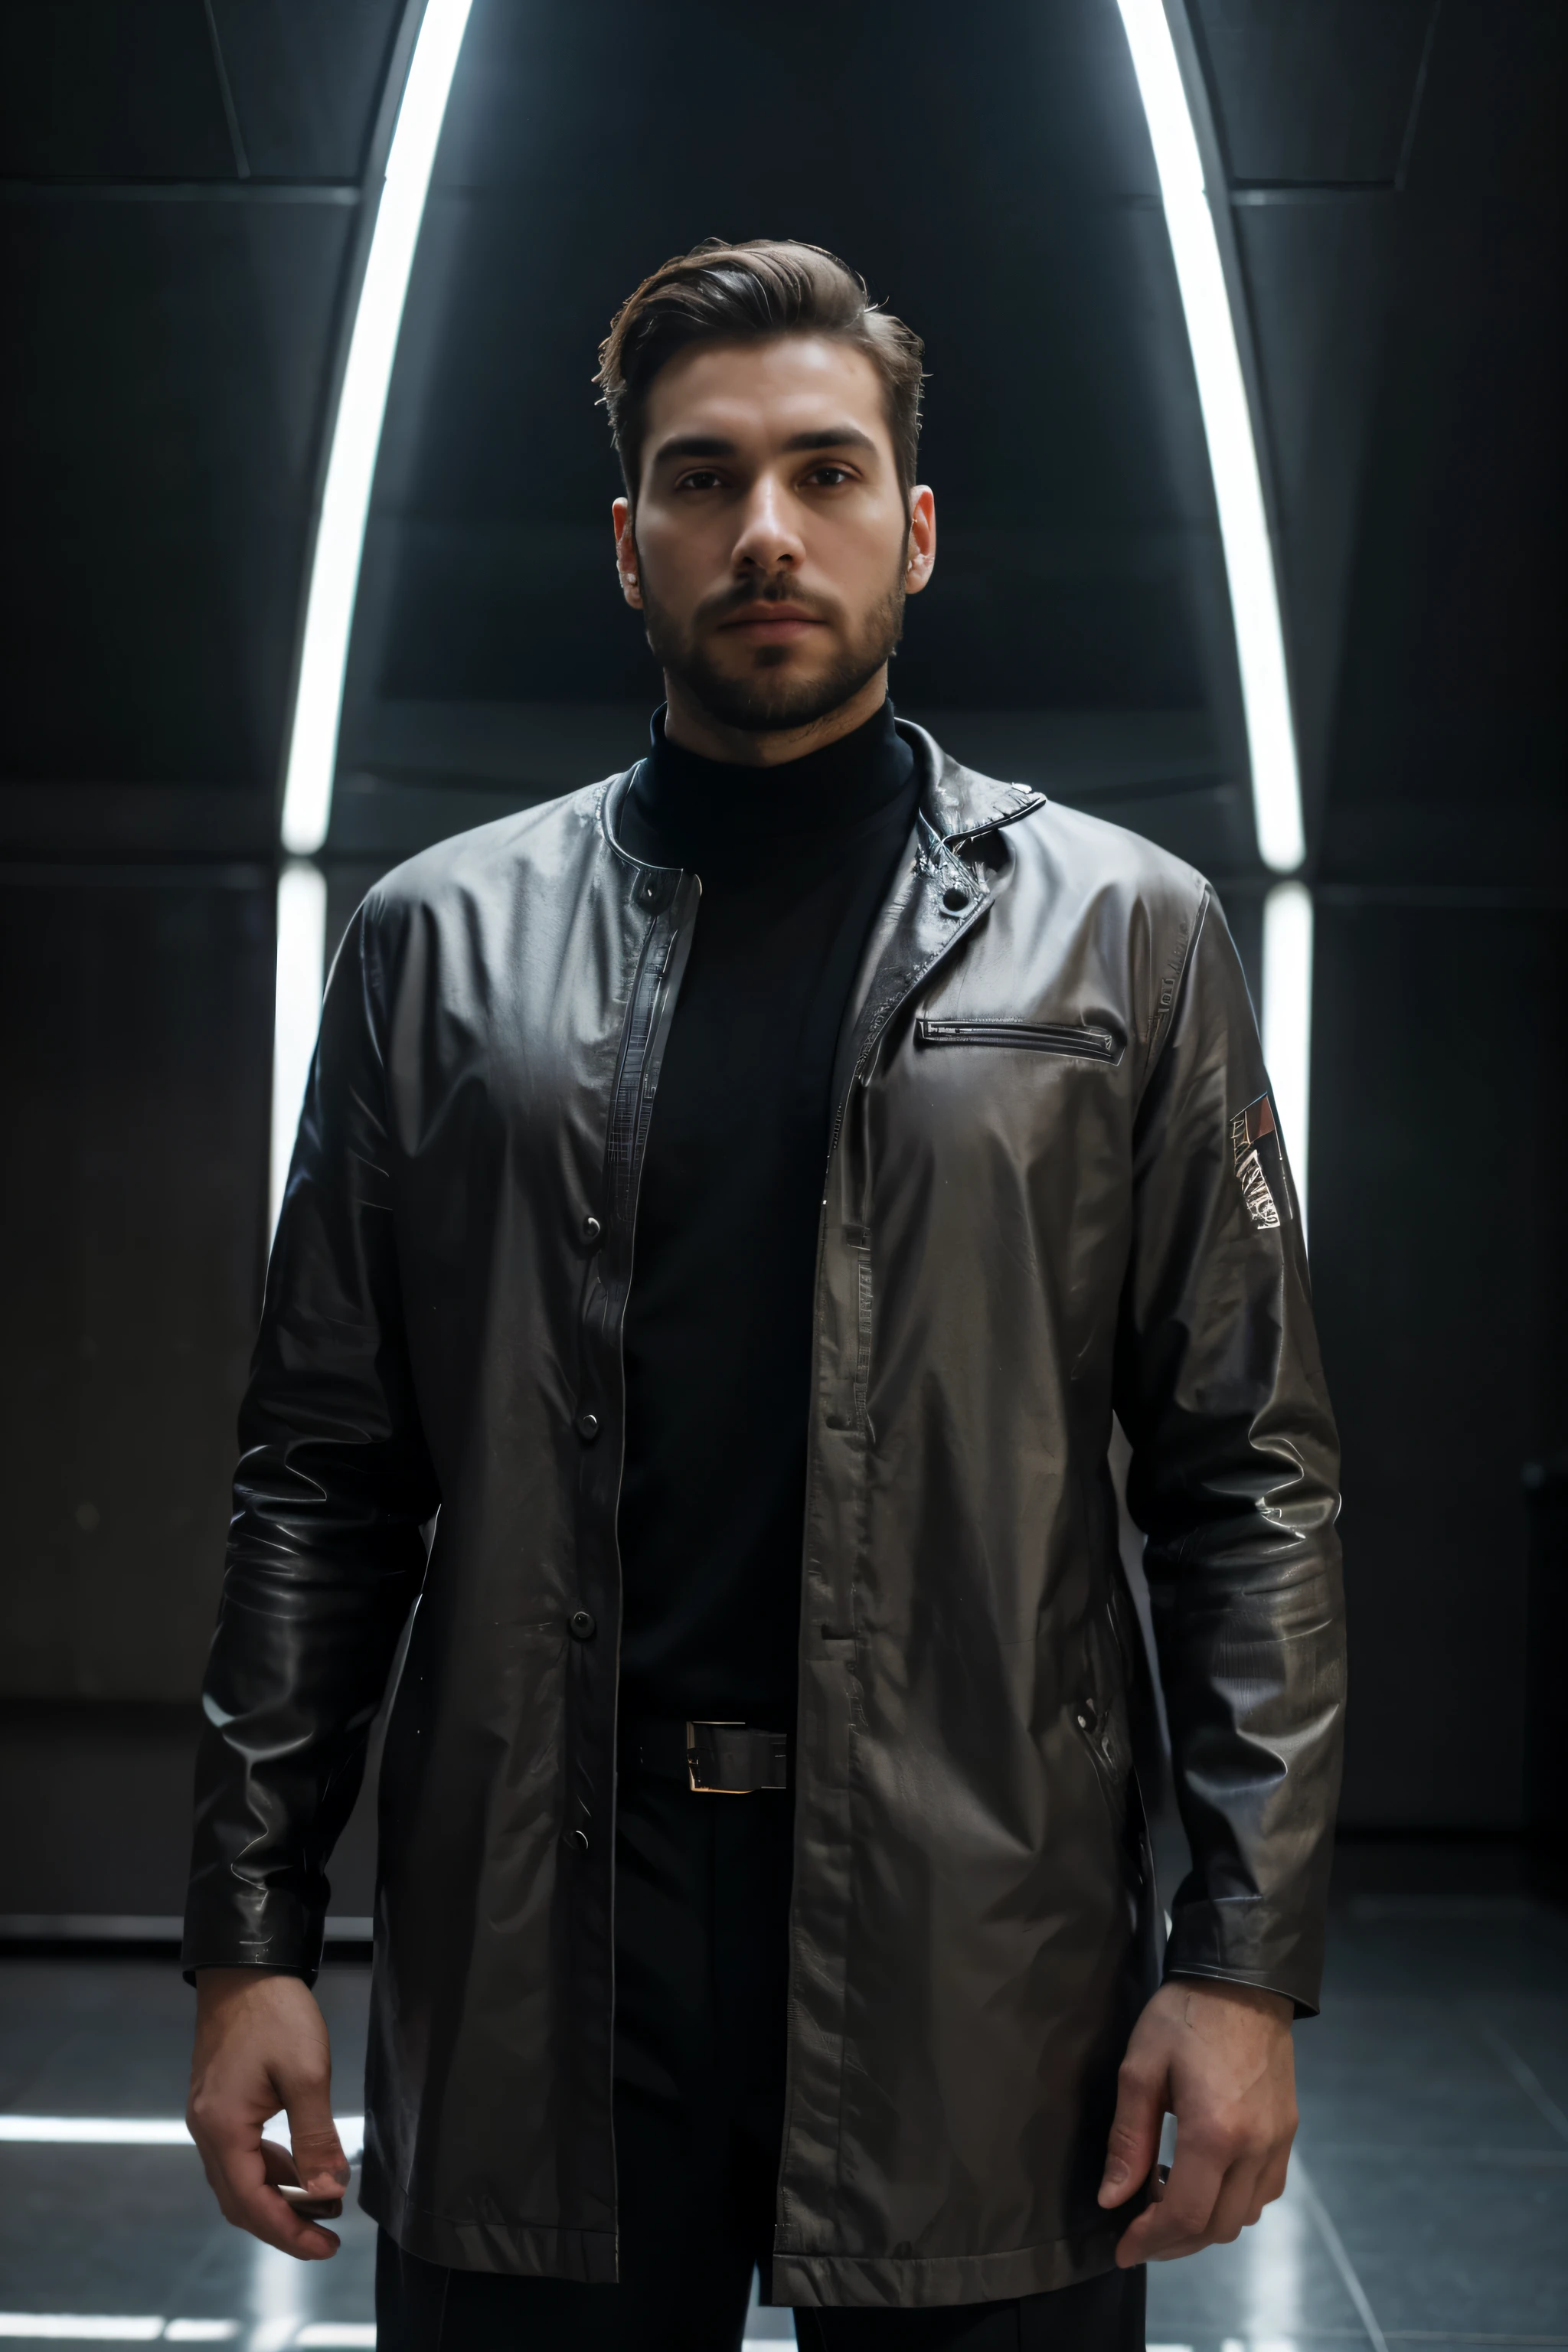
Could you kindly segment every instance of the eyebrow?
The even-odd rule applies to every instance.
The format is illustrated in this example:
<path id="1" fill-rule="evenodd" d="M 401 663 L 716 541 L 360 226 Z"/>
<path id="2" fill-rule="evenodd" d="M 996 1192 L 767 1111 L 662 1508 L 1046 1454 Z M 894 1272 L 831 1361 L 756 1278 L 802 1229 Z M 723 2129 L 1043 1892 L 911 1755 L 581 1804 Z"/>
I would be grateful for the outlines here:
<path id="1" fill-rule="evenodd" d="M 831 449 L 836 447 L 853 446 L 875 452 L 876 445 L 871 436 L 859 428 L 846 424 L 820 431 L 805 433 L 794 436 L 784 446 L 788 452 L 797 452 Z"/>
<path id="2" fill-rule="evenodd" d="M 803 453 L 856 446 L 874 453 L 877 446 L 871 436 L 858 427 L 846 424 L 795 435 L 784 446 L 785 453 Z M 654 463 L 686 458 L 734 456 L 737 444 L 724 436 L 693 434 L 673 436 L 662 443 L 654 454 Z"/>

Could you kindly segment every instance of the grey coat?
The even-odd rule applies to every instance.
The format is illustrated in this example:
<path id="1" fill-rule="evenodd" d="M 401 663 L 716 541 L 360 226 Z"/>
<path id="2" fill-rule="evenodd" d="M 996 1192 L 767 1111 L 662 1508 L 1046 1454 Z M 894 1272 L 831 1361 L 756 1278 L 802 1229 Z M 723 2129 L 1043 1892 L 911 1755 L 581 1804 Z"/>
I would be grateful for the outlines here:
<path id="1" fill-rule="evenodd" d="M 1314 1338 L 1302 1242 L 1241 971 L 1207 885 L 1142 839 L 963 770 L 908 727 L 923 774 L 921 816 L 868 946 L 841 1045 L 822 1216 L 801 1609 L 787 2118 L 776 2209 L 774 2294 L 795 2304 L 928 2305 L 1051 2289 L 1108 2267 L 1121 2222 L 1094 2204 L 1121 2052 L 1158 1971 L 1158 1911 L 1133 1760 L 1139 1659 L 1106 1464 L 1113 1409 L 1127 1431 L 1193 1874 L 1174 1895 L 1167 1970 L 1241 1979 L 1315 2005 L 1344 1685 L 1333 1430 Z M 208 1681 L 185 1963 L 317 1964 L 331 1846 L 352 1804 L 401 1629 L 416 1611 L 385 1745 L 363 2202 L 410 2252 L 458 2267 L 611 2281 L 617 2263 L 611 2100 L 621 1365 L 641 1157 L 701 889 L 697 876 L 639 866 L 615 838 L 624 776 L 441 845 L 374 889 L 334 963 L 244 1412 L 236 1516 Z"/>

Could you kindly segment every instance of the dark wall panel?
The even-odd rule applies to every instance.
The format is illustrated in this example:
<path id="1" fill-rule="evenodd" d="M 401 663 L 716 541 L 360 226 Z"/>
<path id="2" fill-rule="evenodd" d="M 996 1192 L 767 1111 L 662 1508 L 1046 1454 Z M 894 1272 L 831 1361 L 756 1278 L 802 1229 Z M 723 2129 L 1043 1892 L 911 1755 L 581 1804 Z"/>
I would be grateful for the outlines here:
<path id="1" fill-rule="evenodd" d="M 213 0 L 213 11 L 244 152 L 251 173 L 258 177 L 311 180 L 354 180 L 360 176 L 402 0 Z"/>
<path id="2" fill-rule="evenodd" d="M 202 0 L 8 0 L 0 13 L 0 173 L 47 177 L 117 178 L 228 178 L 236 173 L 218 72 Z"/>
<path id="3" fill-rule="evenodd" d="M 1568 1444 L 1568 1381 L 1560 1345 L 1565 1273 L 1562 1205 L 1567 1123 L 1557 1075 L 1568 1008 L 1568 938 L 1561 909 L 1525 910 L 1330 893 L 1319 908 L 1310 1212 L 1314 1286 L 1326 1365 L 1345 1446 L 1343 1535 L 1353 1643 L 1345 1819 L 1352 1823 L 1480 1828 L 1517 1826 L 1521 1818 L 1525 1518 L 1520 1473 L 1525 1459 Z"/>
<path id="4" fill-rule="evenodd" d="M 355 180 L 359 176 L 402 0 L 5 0 L 0 10 L 0 176 L 85 180 Z"/>
<path id="5" fill-rule="evenodd" d="M 553 8 L 537 0 L 477 0 L 455 82 L 392 387 L 356 623 L 341 750 L 346 775 L 416 766 L 395 745 L 396 712 L 499 703 L 532 709 L 658 701 L 659 678 L 614 579 L 608 509 L 620 480 L 590 378 L 613 310 L 647 270 L 707 233 L 802 236 L 842 251 L 926 338 L 930 375 L 921 472 L 938 492 L 941 550 L 933 589 L 910 604 L 892 689 L 906 710 L 1010 715 L 1034 778 L 1049 761 L 1052 716 L 1082 712 L 1199 722 L 1206 736 L 1200 774 L 1179 780 L 1163 753 L 1141 779 L 1146 822 L 1228 870 L 1252 861 L 1228 614 L 1202 427 L 1153 166 L 1124 35 L 1110 0 L 1008 1 L 968 16 L 927 1 L 846 11 L 812 0 L 787 19 L 695 0 L 675 12 Z M 1241 783 L 1242 837 L 1210 796 Z M 929 123 L 923 166 L 911 168 L 910 124 Z M 458 730 L 436 773 L 461 772 Z M 1096 785 L 1124 763 L 1111 740 Z"/>
<path id="6" fill-rule="evenodd" d="M 1270 185 L 1394 184 L 1412 130 L 1427 40 L 1441 0 L 1191 0 L 1191 13 L 1202 46 L 1228 173 L 1234 183 Z"/>
<path id="7" fill-rule="evenodd" d="M 0 1716 L 0 1922 L 107 1915 L 176 1919 L 184 1907 L 191 1843 L 191 1798 L 202 1714 L 196 1704 L 17 1700 L 12 1697 Z M 365 1917 L 373 1909 L 375 1869 L 374 1772 L 379 1760 L 379 1727 L 372 1733 L 369 1768 L 358 1803 L 330 1864 L 332 1912 Z"/>
<path id="8" fill-rule="evenodd" d="M 1261 917 L 1225 593 L 1199 415 L 1148 146 L 1114 0 L 799 6 L 785 18 L 704 0 L 666 8 L 476 0 L 409 298 L 363 578 L 331 849 L 333 934 L 371 876 L 419 842 L 604 772 L 636 751 L 658 684 L 607 557 L 614 465 L 588 379 L 610 310 L 643 269 L 703 232 L 782 229 L 838 245 L 931 340 L 928 457 L 944 522 L 937 583 L 913 608 L 894 691 L 960 752 L 1148 832 L 1215 873 L 1255 986 Z M 1504 911 L 1476 887 L 1564 887 L 1562 160 L 1568 11 L 1550 1 L 1188 0 L 1230 174 L 1274 477 L 1321 902 L 1310 1213 L 1324 1339 L 1347 1444 L 1347 1539 L 1356 1646 L 1348 1816 L 1362 1822 L 1500 1823 L 1517 1818 L 1521 1459 L 1568 1444 L 1556 1330 L 1565 1273 L 1551 1213 L 1563 1157 L 1552 1084 L 1563 1013 L 1563 910 Z M 321 422 L 364 159 L 401 0 L 33 0 L 0 6 L 0 230 L 7 275 L 0 539 L 9 704 L 0 766 L 0 854 L 58 860 L 270 857 L 286 697 Z M 262 1226 L 272 958 L 269 875 L 105 873 L 4 884 L 5 1297 L 0 1443 L 9 1500 L 0 1685 L 36 1696 L 188 1703 L 211 1624 Z M 1398 898 L 1420 880 L 1454 887 L 1447 903 Z"/>
<path id="9" fill-rule="evenodd" d="M 1310 840 L 1320 840 L 1345 651 L 1346 604 L 1366 495 L 1367 447 L 1382 366 L 1389 281 L 1400 226 L 1398 206 L 1391 196 L 1376 194 L 1323 201 L 1237 205 L 1233 224 L 1258 371 L 1259 400 L 1274 490 L 1278 551 L 1290 651 L 1294 708 Z"/>
<path id="10" fill-rule="evenodd" d="M 1394 235 L 1382 360 L 1366 436 L 1356 556 L 1344 589 L 1343 662 L 1321 862 L 1325 878 L 1568 887 L 1563 648 L 1568 642 L 1568 541 L 1563 427 L 1568 410 L 1568 177 L 1562 122 L 1568 101 L 1568 12 L 1553 0 L 1447 0 L 1433 48 L 1416 144 Z"/>
<path id="11" fill-rule="evenodd" d="M 9 706 L 0 773 L 17 780 L 231 784 L 269 797 L 275 792 L 328 358 L 353 210 L 339 204 L 114 203 L 55 192 L 0 205 L 10 352 L 0 401 L 6 479 L 0 534 Z"/>
<path id="12" fill-rule="evenodd" d="M 18 880 L 15 868 L 0 889 L 0 1001 L 9 1006 L 0 1071 L 9 1141 L 0 1161 L 5 1313 L 0 1339 L 0 1486 L 5 1494 L 5 1574 L 0 1580 L 0 1688 L 16 1695 L 173 1700 L 195 1696 L 211 1633 L 233 1471 L 235 1417 L 254 1333 L 264 1203 L 274 945 L 271 887 L 264 874 Z"/>

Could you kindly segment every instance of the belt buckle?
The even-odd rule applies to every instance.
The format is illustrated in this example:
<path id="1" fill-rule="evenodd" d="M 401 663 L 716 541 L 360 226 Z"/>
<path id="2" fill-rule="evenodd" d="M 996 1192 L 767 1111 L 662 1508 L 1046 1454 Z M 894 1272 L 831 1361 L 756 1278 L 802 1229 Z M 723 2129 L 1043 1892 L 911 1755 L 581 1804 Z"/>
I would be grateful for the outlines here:
<path id="1" fill-rule="evenodd" d="M 700 1761 L 696 1734 L 700 1730 L 714 1731 L 746 1728 L 739 1720 L 709 1720 L 687 1723 L 687 1759 L 689 1787 L 693 1792 L 708 1794 L 748 1794 L 755 1792 L 754 1786 L 740 1788 L 721 1785 L 698 1779 L 698 1771 Z"/>

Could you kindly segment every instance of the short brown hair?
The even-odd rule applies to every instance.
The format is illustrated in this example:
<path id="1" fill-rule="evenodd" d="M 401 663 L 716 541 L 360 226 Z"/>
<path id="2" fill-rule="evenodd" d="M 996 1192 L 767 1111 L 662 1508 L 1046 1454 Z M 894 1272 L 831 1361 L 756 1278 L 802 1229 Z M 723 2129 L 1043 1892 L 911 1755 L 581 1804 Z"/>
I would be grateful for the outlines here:
<path id="1" fill-rule="evenodd" d="M 679 351 L 699 341 L 762 341 L 791 333 L 837 337 L 864 352 L 882 376 L 886 417 L 906 502 L 915 482 L 922 383 L 922 341 L 903 321 L 871 304 L 865 280 L 825 248 L 792 240 L 748 240 L 734 245 L 712 236 L 659 267 L 621 304 L 600 351 L 597 376 L 628 495 L 635 501 L 639 479 L 647 394 L 656 374 Z"/>

